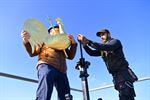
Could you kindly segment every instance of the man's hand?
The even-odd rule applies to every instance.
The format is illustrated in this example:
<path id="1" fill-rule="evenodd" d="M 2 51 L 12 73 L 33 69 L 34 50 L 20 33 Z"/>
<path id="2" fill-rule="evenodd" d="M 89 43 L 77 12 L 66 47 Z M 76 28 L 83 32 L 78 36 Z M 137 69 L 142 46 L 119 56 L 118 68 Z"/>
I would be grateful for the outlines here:
<path id="1" fill-rule="evenodd" d="M 30 36 L 28 32 L 24 31 L 21 33 L 21 36 L 24 43 L 28 43 L 30 38 Z"/>
<path id="2" fill-rule="evenodd" d="M 84 46 L 88 44 L 89 42 L 87 38 L 80 34 L 78 34 L 77 38 L 79 42 L 81 42 L 83 45 Z"/>
<path id="3" fill-rule="evenodd" d="M 68 35 L 69 38 L 71 42 L 71 44 L 77 44 L 73 36 L 72 35 Z"/>

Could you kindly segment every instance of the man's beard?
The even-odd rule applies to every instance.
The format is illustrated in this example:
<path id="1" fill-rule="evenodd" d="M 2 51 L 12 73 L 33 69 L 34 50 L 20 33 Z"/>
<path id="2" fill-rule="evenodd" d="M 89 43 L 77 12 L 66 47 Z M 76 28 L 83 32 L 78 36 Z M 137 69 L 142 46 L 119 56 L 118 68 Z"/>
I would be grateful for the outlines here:
<path id="1" fill-rule="evenodd" d="M 108 37 L 102 39 L 102 43 L 104 43 L 104 44 L 110 39 L 112 38 L 110 36 L 106 36 Z"/>
<path id="2" fill-rule="evenodd" d="M 106 43 L 107 41 L 107 39 L 102 39 L 102 43 Z"/>

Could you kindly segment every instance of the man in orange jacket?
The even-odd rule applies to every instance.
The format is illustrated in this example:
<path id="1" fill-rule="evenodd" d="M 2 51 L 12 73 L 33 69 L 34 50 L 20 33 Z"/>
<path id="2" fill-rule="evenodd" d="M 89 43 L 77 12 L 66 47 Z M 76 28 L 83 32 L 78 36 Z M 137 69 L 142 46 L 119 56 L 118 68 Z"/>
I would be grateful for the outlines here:
<path id="1" fill-rule="evenodd" d="M 58 93 L 58 99 L 61 100 L 72 100 L 72 97 L 70 93 L 70 88 L 68 80 L 66 70 L 67 72 L 66 57 L 63 50 L 56 50 L 52 48 L 46 46 L 45 44 L 41 45 L 40 44 L 38 48 L 36 48 L 34 52 L 32 52 L 32 48 L 29 42 L 30 37 L 29 33 L 24 31 L 24 32 L 21 33 L 24 45 L 27 51 L 31 57 L 33 56 L 37 56 L 38 54 L 38 60 L 37 67 L 38 73 L 39 83 L 36 96 L 36 100 L 50 100 L 53 88 L 53 84 L 55 86 Z M 75 55 L 77 47 L 77 44 L 73 36 L 72 35 L 68 35 L 69 38 L 71 43 L 70 48 L 68 48 L 64 51 L 68 54 L 67 59 L 73 59 Z M 55 25 L 54 28 L 49 28 L 48 31 L 50 35 L 55 35 L 60 33 L 59 29 L 59 25 Z"/>

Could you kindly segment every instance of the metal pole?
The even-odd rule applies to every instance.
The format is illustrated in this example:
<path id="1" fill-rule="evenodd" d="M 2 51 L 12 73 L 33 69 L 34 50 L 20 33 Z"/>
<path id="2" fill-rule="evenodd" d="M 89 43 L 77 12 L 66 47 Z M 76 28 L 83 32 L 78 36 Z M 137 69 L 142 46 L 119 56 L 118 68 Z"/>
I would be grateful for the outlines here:
<path id="1" fill-rule="evenodd" d="M 82 59 L 83 57 L 83 55 L 81 42 L 80 43 L 80 51 L 81 55 L 80 53 Z"/>
<path id="2" fill-rule="evenodd" d="M 80 79 L 82 80 L 82 84 L 83 94 L 83 100 L 90 100 L 89 94 L 88 83 L 87 78 L 83 77 Z"/>
<path id="3" fill-rule="evenodd" d="M 83 57 L 82 46 L 80 42 L 80 49 L 81 57 L 79 61 L 78 63 L 77 61 L 76 70 L 77 68 L 80 72 L 80 76 L 79 77 L 81 78 L 82 84 L 83 96 L 83 100 L 90 100 L 89 92 L 88 83 L 87 77 L 89 76 L 87 72 L 87 69 L 90 64 L 87 60 L 86 62 L 85 59 Z"/>
<path id="4" fill-rule="evenodd" d="M 20 76 L 10 74 L 6 73 L 4 73 L 0 72 L 0 76 L 14 79 L 25 81 L 27 82 L 38 83 L 38 80 L 27 78 Z M 84 92 L 83 91 L 79 89 L 71 88 L 72 91 L 80 92 Z"/>
<path id="5" fill-rule="evenodd" d="M 18 79 L 16 80 L 21 80 L 29 82 L 38 83 L 38 80 L 32 79 L 27 78 L 19 76 L 9 74 L 0 72 L 0 76 L 3 76 L 9 78 Z"/>

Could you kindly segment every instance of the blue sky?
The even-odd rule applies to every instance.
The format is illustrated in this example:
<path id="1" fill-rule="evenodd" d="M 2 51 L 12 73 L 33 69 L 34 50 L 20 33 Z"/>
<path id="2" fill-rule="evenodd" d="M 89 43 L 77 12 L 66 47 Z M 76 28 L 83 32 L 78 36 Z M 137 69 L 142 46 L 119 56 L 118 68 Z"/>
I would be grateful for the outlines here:
<path id="1" fill-rule="evenodd" d="M 28 56 L 22 43 L 20 34 L 23 26 L 24 21 L 29 18 L 33 18 L 37 19 L 43 23 L 48 29 L 49 23 L 47 20 L 47 16 L 51 16 L 54 21 L 56 17 L 60 17 L 64 23 L 64 27 L 67 33 L 71 34 L 76 38 L 79 33 L 81 33 L 90 39 L 95 41 L 100 42 L 100 39 L 95 35 L 97 31 L 103 28 L 108 28 L 112 35 L 112 37 L 120 39 L 124 47 L 123 49 L 130 66 L 139 78 L 150 76 L 150 38 L 150 5 L 150 0 L 73 0 L 62 0 L 64 1 L 56 0 L 19 0 L 1 0 L 0 3 L 0 72 L 8 73 L 25 77 L 35 79 L 37 79 L 37 72 L 35 67 L 37 62 L 37 57 L 32 58 Z M 34 100 L 37 84 L 25 82 L 17 80 L 0 77 L 0 100 Z M 89 87 L 90 89 L 106 85 L 112 83 L 112 79 L 106 68 L 104 63 L 100 57 L 91 57 L 84 52 L 83 53 L 86 60 L 92 62 L 87 72 L 91 75 L 88 78 Z M 77 54 L 73 60 L 67 60 L 68 70 L 68 76 L 71 87 L 74 88 L 81 89 L 81 82 L 79 76 L 79 71 L 75 69 L 76 63 L 80 57 L 80 51 L 78 46 Z M 135 83 L 135 88 L 137 96 L 135 100 L 149 100 L 150 98 L 149 91 L 150 93 L 150 81 L 147 81 L 139 83 Z M 112 88 L 108 89 L 90 93 L 91 100 L 95 100 L 101 96 L 104 100 L 118 100 L 118 96 L 117 92 Z M 82 100 L 82 93 L 72 92 L 75 100 Z M 52 100 L 56 100 L 56 92 L 54 88 Z"/>

